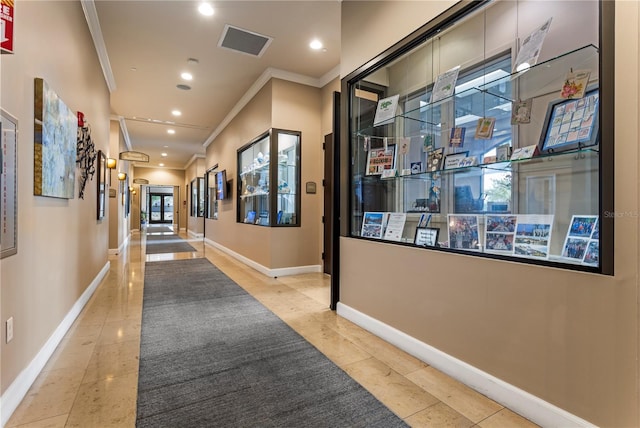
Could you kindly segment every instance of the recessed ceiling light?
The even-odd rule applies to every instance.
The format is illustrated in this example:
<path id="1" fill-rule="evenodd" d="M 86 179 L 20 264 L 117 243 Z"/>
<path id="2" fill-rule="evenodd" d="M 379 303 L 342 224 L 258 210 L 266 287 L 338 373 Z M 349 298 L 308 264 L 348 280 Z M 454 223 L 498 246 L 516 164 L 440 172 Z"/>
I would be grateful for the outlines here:
<path id="1" fill-rule="evenodd" d="M 191 90 L 191 87 L 188 85 L 183 84 L 180 84 L 176 85 L 177 88 L 183 90 Z"/>
<path id="2" fill-rule="evenodd" d="M 173 110 L 172 113 L 172 115 L 177 116 L 181 116 L 181 114 L 182 114 L 180 110 Z"/>
<path id="3" fill-rule="evenodd" d="M 175 134 L 175 130 L 173 129 L 169 129 L 168 128 L 167 133 L 171 134 Z"/>
<path id="4" fill-rule="evenodd" d="M 134 72 L 138 70 L 137 69 L 136 67 L 131 67 L 130 70 Z"/>
<path id="5" fill-rule="evenodd" d="M 164 152 L 162 153 L 161 154 L 162 157 L 167 157 L 168 155 L 168 154 Z"/>
<path id="6" fill-rule="evenodd" d="M 164 163 L 159 163 L 160 168 L 161 167 L 164 167 L 165 166 Z"/>
<path id="7" fill-rule="evenodd" d="M 162 146 L 165 148 L 166 148 L 170 147 L 167 145 Z"/>
<path id="8" fill-rule="evenodd" d="M 214 14 L 214 10 L 212 6 L 208 3 L 204 3 L 204 2 L 199 5 L 198 9 L 199 13 L 200 13 L 205 16 L 211 16 Z"/>
<path id="9" fill-rule="evenodd" d="M 181 79 L 189 81 L 193 79 L 193 78 L 192 74 L 187 72 L 183 72 L 182 74 L 181 72 Z"/>
<path id="10" fill-rule="evenodd" d="M 320 40 L 316 39 L 314 39 L 309 45 L 312 49 L 316 50 L 320 50 L 323 46 L 322 42 Z"/>

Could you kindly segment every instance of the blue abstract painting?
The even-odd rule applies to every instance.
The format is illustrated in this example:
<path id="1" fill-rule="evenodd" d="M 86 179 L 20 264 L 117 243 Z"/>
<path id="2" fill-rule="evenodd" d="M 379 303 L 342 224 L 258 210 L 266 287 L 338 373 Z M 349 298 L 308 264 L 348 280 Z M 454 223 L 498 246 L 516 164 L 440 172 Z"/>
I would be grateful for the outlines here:
<path id="1" fill-rule="evenodd" d="M 50 89 L 45 81 L 40 78 L 35 78 L 34 129 L 34 195 L 71 199 L 74 197 L 77 134 L 78 124 L 76 114 L 67 107 L 54 91 Z"/>

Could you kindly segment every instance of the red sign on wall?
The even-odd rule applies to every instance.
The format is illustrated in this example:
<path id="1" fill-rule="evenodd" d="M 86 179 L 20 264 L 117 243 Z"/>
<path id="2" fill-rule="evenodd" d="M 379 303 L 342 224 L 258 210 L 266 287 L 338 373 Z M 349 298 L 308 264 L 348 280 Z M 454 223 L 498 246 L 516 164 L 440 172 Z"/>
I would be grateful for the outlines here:
<path id="1" fill-rule="evenodd" d="M 1 41 L 0 50 L 4 53 L 13 53 L 14 6 L 14 0 L 1 0 L 0 7 L 0 43 Z"/>

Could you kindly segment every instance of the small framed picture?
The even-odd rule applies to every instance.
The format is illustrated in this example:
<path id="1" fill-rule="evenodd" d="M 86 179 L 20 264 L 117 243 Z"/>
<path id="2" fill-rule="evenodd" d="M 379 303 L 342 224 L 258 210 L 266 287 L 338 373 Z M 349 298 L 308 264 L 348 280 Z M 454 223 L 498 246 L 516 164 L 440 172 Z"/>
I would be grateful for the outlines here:
<path id="1" fill-rule="evenodd" d="M 436 247 L 438 242 L 439 228 L 423 227 L 417 227 L 415 237 L 414 244 L 420 246 L 431 246 Z"/>
<path id="2" fill-rule="evenodd" d="M 446 170 L 451 169 L 458 168 L 461 160 L 467 157 L 469 152 L 467 151 L 463 151 L 465 152 L 460 152 L 455 154 L 451 154 L 446 156 L 444 161 L 444 165 L 443 169 Z"/>

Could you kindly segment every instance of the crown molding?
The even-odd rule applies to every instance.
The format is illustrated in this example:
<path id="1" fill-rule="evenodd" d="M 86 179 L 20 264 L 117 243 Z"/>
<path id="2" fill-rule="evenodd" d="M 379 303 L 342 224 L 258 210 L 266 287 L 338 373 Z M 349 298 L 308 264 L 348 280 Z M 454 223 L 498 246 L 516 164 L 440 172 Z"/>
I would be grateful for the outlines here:
<path id="1" fill-rule="evenodd" d="M 194 154 L 183 168 L 184 170 L 188 169 L 189 166 L 198 159 L 206 159 L 206 156 L 202 154 Z"/>
<path id="2" fill-rule="evenodd" d="M 129 151 L 133 151 L 127 128 L 125 118 L 121 116 L 118 116 L 118 119 L 120 126 L 121 131 L 123 134 L 126 146 Z"/>
<path id="3" fill-rule="evenodd" d="M 339 64 L 320 78 L 315 78 L 271 67 L 267 68 L 240 99 L 219 125 L 215 129 L 203 144 L 206 149 L 262 88 L 267 83 L 274 78 L 288 81 L 318 88 L 322 88 L 334 79 L 340 77 L 340 66 Z"/>
<path id="4" fill-rule="evenodd" d="M 116 87 L 116 82 L 111 67 L 102 33 L 94 0 L 80 0 L 85 17 L 89 28 L 104 76 L 108 88 L 111 93 L 115 91 Z"/>

